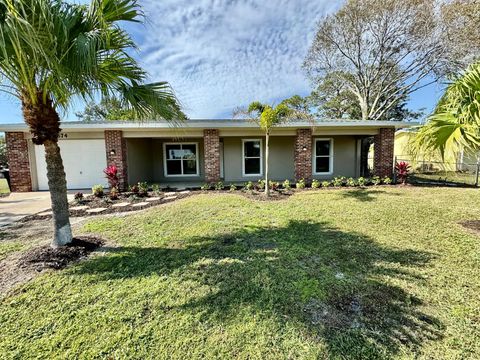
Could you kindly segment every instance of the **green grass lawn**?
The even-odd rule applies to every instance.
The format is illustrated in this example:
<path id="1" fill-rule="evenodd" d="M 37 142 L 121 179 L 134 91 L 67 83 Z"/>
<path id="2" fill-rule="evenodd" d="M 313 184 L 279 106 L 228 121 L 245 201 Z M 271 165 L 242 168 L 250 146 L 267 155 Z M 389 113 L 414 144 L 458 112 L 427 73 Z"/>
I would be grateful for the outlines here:
<path id="1" fill-rule="evenodd" d="M 85 231 L 97 233 L 116 242 L 117 248 L 62 271 L 44 274 L 0 302 L 0 358 L 92 358 L 181 359 L 202 358 L 279 359 L 283 358 L 322 359 L 398 358 L 455 359 L 480 358 L 480 242 L 478 236 L 463 229 L 457 221 L 480 218 L 480 191 L 476 189 L 418 188 L 381 187 L 364 190 L 326 190 L 303 192 L 284 201 L 270 202 L 253 201 L 238 195 L 203 195 L 195 196 L 133 216 L 94 220 L 85 226 Z"/>

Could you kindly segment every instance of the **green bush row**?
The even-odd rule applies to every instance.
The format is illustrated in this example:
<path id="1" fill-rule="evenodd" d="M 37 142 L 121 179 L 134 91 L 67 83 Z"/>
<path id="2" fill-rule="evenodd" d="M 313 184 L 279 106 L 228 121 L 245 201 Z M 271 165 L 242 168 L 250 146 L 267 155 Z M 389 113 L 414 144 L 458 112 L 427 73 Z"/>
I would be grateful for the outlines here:
<path id="1" fill-rule="evenodd" d="M 298 180 L 295 184 L 296 189 L 303 189 L 310 185 L 311 188 L 330 187 L 341 187 L 345 186 L 352 187 L 360 186 L 379 185 L 383 184 L 388 185 L 392 184 L 392 179 L 388 177 L 381 178 L 377 176 L 370 177 L 372 178 L 364 177 L 355 178 L 337 177 L 328 181 L 320 181 L 316 179 L 312 180 L 311 184 L 308 185 L 304 179 Z M 215 183 L 206 183 L 201 186 L 201 190 L 223 190 L 227 188 L 231 191 L 235 191 L 239 188 L 234 184 L 226 186 L 222 181 Z M 256 182 L 248 181 L 243 184 L 242 190 L 252 191 L 253 190 L 263 191 L 266 185 L 265 180 L 261 179 Z M 292 186 L 291 182 L 287 179 L 282 183 L 275 181 L 269 181 L 269 186 L 271 190 L 277 190 L 281 188 L 285 190 L 290 190 Z"/>

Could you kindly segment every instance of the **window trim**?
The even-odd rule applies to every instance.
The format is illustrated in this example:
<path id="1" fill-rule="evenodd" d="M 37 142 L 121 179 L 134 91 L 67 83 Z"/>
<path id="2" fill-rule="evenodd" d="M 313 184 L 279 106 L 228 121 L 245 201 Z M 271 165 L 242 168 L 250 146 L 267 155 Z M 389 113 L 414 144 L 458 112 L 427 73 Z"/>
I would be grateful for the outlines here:
<path id="1" fill-rule="evenodd" d="M 199 169 L 200 171 L 199 156 L 199 149 L 198 142 L 164 142 L 163 145 L 163 152 L 164 172 L 164 176 L 167 177 L 196 177 L 200 176 Z M 175 174 L 169 175 L 167 169 L 167 154 L 166 149 L 167 145 L 195 145 L 196 153 L 196 159 L 195 157 L 196 165 L 196 173 L 194 174 L 183 174 L 183 158 L 180 160 L 173 160 L 176 161 L 180 161 L 181 163 L 182 174 Z"/>
<path id="2" fill-rule="evenodd" d="M 262 139 L 242 139 L 242 146 L 241 150 L 242 154 L 242 177 L 254 177 L 263 176 L 263 143 Z M 248 142 L 259 142 L 260 144 L 260 158 L 259 156 L 260 164 L 260 173 L 256 174 L 246 174 L 245 171 L 245 143 Z M 256 157 L 247 157 L 247 159 L 252 158 L 258 158 Z"/>
<path id="3" fill-rule="evenodd" d="M 315 138 L 313 144 L 314 150 L 312 154 L 312 167 L 313 175 L 332 175 L 333 173 L 333 169 L 334 147 L 334 139 L 332 138 Z M 330 143 L 330 152 L 328 156 L 329 158 L 329 171 L 327 172 L 317 172 L 316 169 L 316 158 L 319 157 L 328 157 L 325 155 L 321 155 L 317 156 L 316 151 L 316 145 L 317 141 L 329 141 Z"/>

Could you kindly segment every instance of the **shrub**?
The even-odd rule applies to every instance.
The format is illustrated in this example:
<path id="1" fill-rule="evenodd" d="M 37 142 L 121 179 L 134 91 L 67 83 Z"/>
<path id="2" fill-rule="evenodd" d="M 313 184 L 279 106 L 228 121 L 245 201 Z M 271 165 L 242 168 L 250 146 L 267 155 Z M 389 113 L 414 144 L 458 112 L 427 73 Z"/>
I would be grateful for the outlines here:
<path id="1" fill-rule="evenodd" d="M 153 193 L 158 194 L 161 192 L 159 184 L 152 184 L 152 189 Z"/>
<path id="2" fill-rule="evenodd" d="M 350 187 L 354 187 L 358 185 L 357 181 L 353 178 L 351 177 L 346 180 L 346 185 Z"/>
<path id="3" fill-rule="evenodd" d="M 103 172 L 104 172 L 105 176 L 106 177 L 110 188 L 114 188 L 114 187 L 118 189 L 119 178 L 118 177 L 118 170 L 116 166 L 114 165 L 110 165 L 106 168 L 105 168 Z"/>
<path id="4" fill-rule="evenodd" d="M 261 179 L 257 181 L 256 186 L 257 189 L 260 190 L 260 191 L 265 189 L 265 180 Z"/>
<path id="5" fill-rule="evenodd" d="M 296 188 L 299 189 L 304 189 L 306 185 L 305 186 L 305 181 L 302 177 L 302 179 L 298 180 L 296 184 Z"/>
<path id="6" fill-rule="evenodd" d="M 284 189 L 288 191 L 289 190 L 291 189 L 291 184 L 289 180 L 287 178 L 283 183 L 282 185 Z"/>
<path id="7" fill-rule="evenodd" d="M 382 180 L 385 185 L 389 185 L 392 184 L 392 179 L 389 177 L 387 176 L 382 179 L 384 180 Z"/>
<path id="8" fill-rule="evenodd" d="M 345 183 L 345 178 L 343 177 L 335 177 L 333 180 L 333 186 L 338 187 L 340 187 L 344 185 Z"/>
<path id="9" fill-rule="evenodd" d="M 201 186 L 201 190 L 205 190 L 203 191 L 209 190 L 211 189 L 211 185 L 209 183 L 205 183 Z"/>
<path id="10" fill-rule="evenodd" d="M 224 183 L 221 181 L 217 182 L 214 186 L 215 190 L 223 190 L 224 188 Z"/>
<path id="11" fill-rule="evenodd" d="M 320 187 L 320 184 L 319 180 L 315 179 L 313 179 L 311 185 L 312 188 L 316 189 Z"/>
<path id="12" fill-rule="evenodd" d="M 279 186 L 280 186 L 279 182 L 273 181 L 269 181 L 269 188 L 274 191 L 278 190 Z"/>
<path id="13" fill-rule="evenodd" d="M 84 194 L 81 192 L 77 192 L 76 194 L 75 192 L 74 199 L 75 201 L 79 202 L 83 201 L 84 197 Z"/>
<path id="14" fill-rule="evenodd" d="M 138 185 L 130 185 L 129 188 L 129 192 L 133 193 L 134 195 L 138 195 L 139 193 L 139 189 Z"/>
<path id="15" fill-rule="evenodd" d="M 373 176 L 371 180 L 373 185 L 380 185 L 381 183 L 381 178 L 378 176 Z"/>
<path id="16" fill-rule="evenodd" d="M 395 165 L 395 169 L 397 176 L 397 177 L 402 184 L 406 184 L 407 180 L 411 167 L 407 162 L 401 161 L 400 163 L 396 163 Z"/>
<path id="17" fill-rule="evenodd" d="M 148 195 L 148 191 L 149 187 L 147 182 L 138 182 L 138 195 L 143 197 Z"/>
<path id="18" fill-rule="evenodd" d="M 112 187 L 110 190 L 109 194 L 109 198 L 112 200 L 114 200 L 118 199 L 119 192 L 117 188 L 118 187 Z"/>
<path id="19" fill-rule="evenodd" d="M 104 189 L 102 185 L 94 185 L 92 188 L 92 194 L 97 197 L 102 197 L 104 194 Z"/>
<path id="20" fill-rule="evenodd" d="M 244 184 L 244 189 L 250 191 L 254 189 L 254 185 L 252 181 L 249 181 Z"/>
<path id="21" fill-rule="evenodd" d="M 231 184 L 229 190 L 230 191 L 236 191 L 237 189 L 236 185 L 235 184 Z"/>
<path id="22" fill-rule="evenodd" d="M 357 180 L 357 184 L 362 187 L 366 185 L 366 179 L 363 177 L 359 177 Z"/>
<path id="23" fill-rule="evenodd" d="M 330 181 L 325 181 L 327 180 L 323 181 L 322 180 L 321 186 L 325 188 L 330 186 L 331 185 Z"/>

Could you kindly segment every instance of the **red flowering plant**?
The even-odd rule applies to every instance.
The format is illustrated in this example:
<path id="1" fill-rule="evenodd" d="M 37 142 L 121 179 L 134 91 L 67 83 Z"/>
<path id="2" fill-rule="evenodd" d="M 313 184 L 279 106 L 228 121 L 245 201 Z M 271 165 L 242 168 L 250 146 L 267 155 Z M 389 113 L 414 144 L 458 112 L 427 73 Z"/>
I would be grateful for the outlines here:
<path id="1" fill-rule="evenodd" d="M 400 162 L 395 164 L 395 169 L 396 175 L 399 180 L 402 184 L 406 184 L 407 180 L 411 167 L 407 162 L 403 161 Z"/>
<path id="2" fill-rule="evenodd" d="M 106 176 L 108 182 L 111 189 L 115 188 L 118 189 L 119 178 L 118 177 L 118 170 L 116 166 L 114 165 L 110 165 L 104 170 L 105 178 Z"/>

